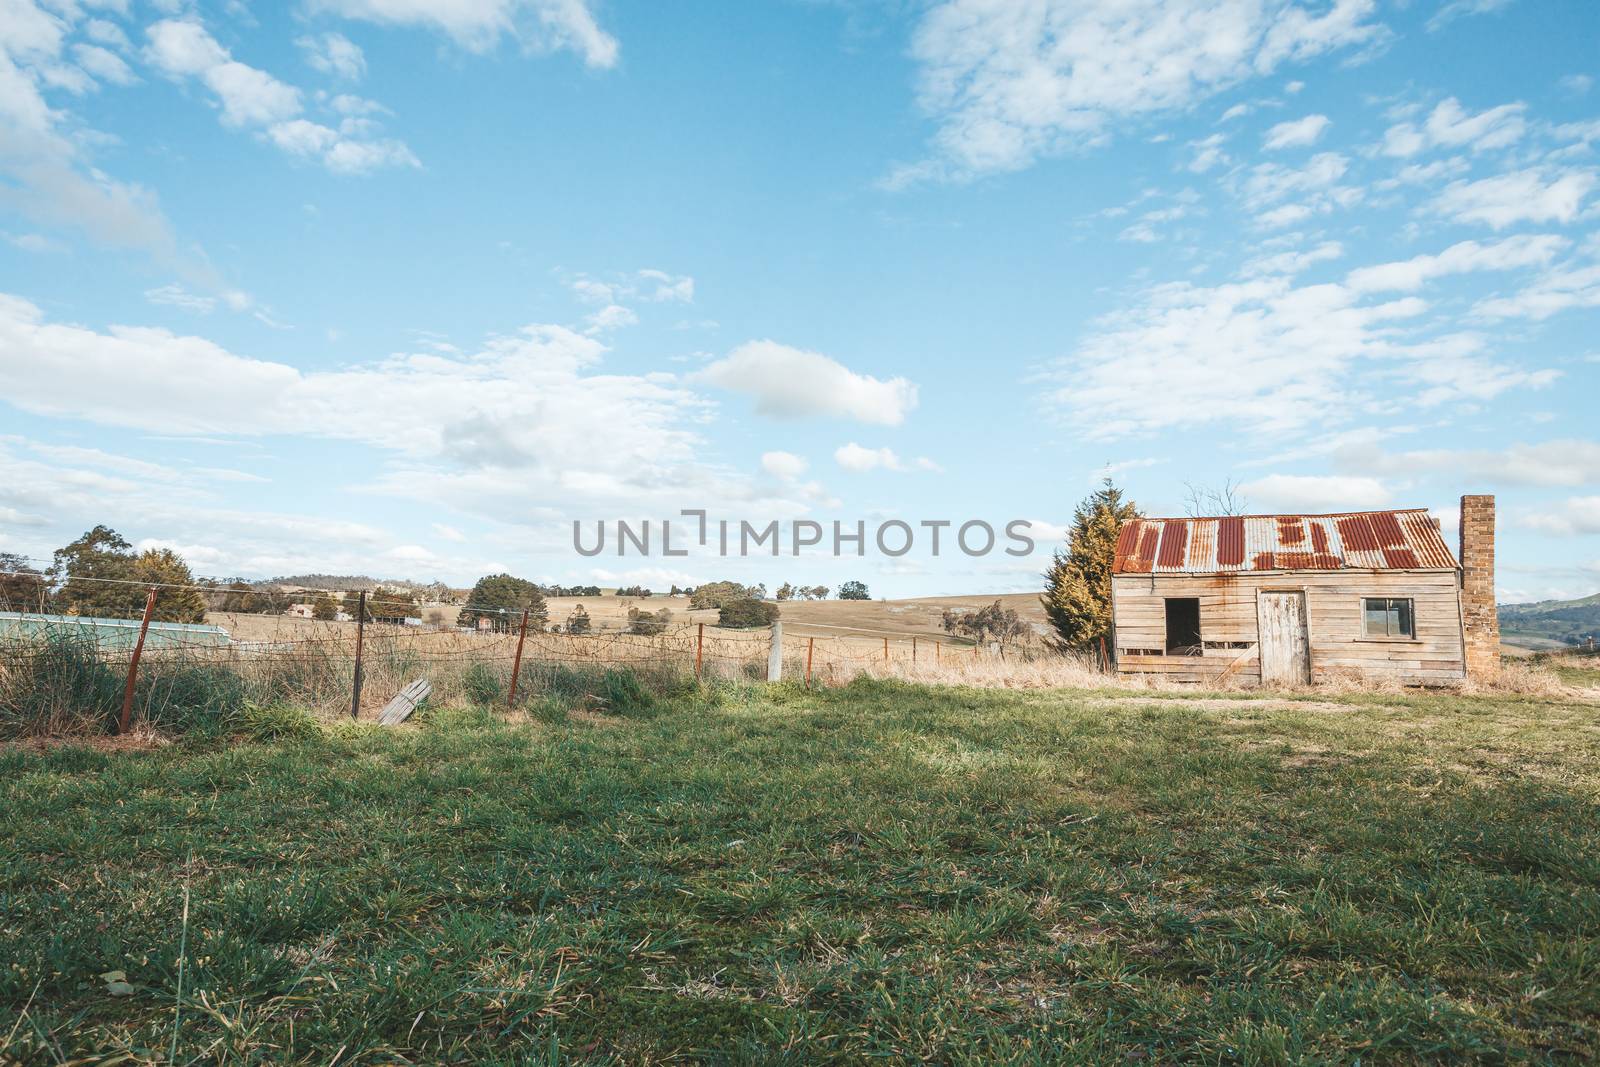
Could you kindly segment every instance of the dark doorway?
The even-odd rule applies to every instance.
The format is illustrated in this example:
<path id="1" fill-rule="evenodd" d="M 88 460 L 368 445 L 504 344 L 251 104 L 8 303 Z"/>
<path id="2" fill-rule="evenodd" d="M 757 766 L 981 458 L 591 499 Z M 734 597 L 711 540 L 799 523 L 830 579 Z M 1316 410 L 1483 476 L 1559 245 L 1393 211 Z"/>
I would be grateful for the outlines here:
<path id="1" fill-rule="evenodd" d="M 1186 655 L 1201 655 L 1200 612 L 1198 598 L 1166 598 L 1165 602 L 1166 650 L 1169 654 Z"/>

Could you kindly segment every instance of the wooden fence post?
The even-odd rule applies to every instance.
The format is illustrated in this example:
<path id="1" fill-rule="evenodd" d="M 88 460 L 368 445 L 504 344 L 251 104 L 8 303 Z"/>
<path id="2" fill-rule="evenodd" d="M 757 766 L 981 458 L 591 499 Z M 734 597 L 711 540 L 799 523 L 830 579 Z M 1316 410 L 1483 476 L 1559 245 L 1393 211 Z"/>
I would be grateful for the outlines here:
<path id="1" fill-rule="evenodd" d="M 703 653 L 704 623 L 698 623 L 697 628 L 696 648 L 695 657 L 695 675 L 697 682 L 701 679 L 702 671 Z"/>
<path id="2" fill-rule="evenodd" d="M 808 688 L 811 682 L 815 637 L 813 636 L 808 638 L 805 674 L 805 683 Z"/>
<path id="3" fill-rule="evenodd" d="M 771 643 L 769 653 L 767 677 L 768 682 L 777 682 L 781 680 L 782 672 L 782 625 L 780 621 L 774 621 L 771 630 Z"/>
<path id="4" fill-rule="evenodd" d="M 888 638 L 884 636 L 883 642 L 884 661 L 886 665 L 889 663 L 889 645 Z"/>
<path id="5" fill-rule="evenodd" d="M 912 661 L 914 665 L 917 661 L 918 655 L 917 657 L 918 648 L 917 637 L 913 635 L 912 642 Z"/>
<path id="6" fill-rule="evenodd" d="M 358 632 L 354 667 L 351 712 L 353 720 L 359 718 L 360 702 L 363 680 L 363 666 L 362 662 L 366 608 L 366 592 L 362 591 L 358 593 Z"/>
<path id="7" fill-rule="evenodd" d="M 935 641 L 935 650 L 936 666 L 942 662 L 942 642 Z"/>
<path id="8" fill-rule="evenodd" d="M 139 632 L 131 657 L 126 680 L 124 698 L 118 723 L 117 734 L 126 733 L 129 728 L 138 666 L 157 596 L 157 588 L 153 585 L 148 592 Z"/>
<path id="9" fill-rule="evenodd" d="M 519 674 L 529 615 L 529 610 L 525 608 L 522 616 L 512 675 L 510 682 L 508 700 L 508 712 L 514 709 Z"/>

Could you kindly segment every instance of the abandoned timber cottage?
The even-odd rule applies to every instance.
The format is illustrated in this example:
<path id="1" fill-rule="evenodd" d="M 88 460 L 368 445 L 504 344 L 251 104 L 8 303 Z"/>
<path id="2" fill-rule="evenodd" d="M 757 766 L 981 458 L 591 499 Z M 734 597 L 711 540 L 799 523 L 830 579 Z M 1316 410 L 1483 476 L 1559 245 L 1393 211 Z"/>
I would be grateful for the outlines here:
<path id="1" fill-rule="evenodd" d="M 1446 685 L 1493 676 L 1499 669 L 1499 637 L 1494 595 L 1494 497 L 1466 496 L 1461 499 L 1460 562 L 1453 558 L 1436 522 L 1423 509 L 1318 515 L 1285 515 L 1131 520 L 1120 530 L 1112 576 L 1112 621 L 1117 672 L 1205 684 L 1228 681 L 1273 685 L 1300 684 L 1356 676 L 1415 685 Z"/>

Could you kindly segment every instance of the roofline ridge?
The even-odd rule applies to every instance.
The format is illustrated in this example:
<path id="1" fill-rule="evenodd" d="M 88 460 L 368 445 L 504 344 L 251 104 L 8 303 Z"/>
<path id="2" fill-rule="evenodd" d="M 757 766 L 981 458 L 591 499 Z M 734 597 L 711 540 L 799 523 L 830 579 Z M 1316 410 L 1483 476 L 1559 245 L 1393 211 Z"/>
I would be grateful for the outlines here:
<path id="1" fill-rule="evenodd" d="M 1128 523 L 1137 522 L 1181 522 L 1214 521 L 1231 518 L 1245 519 L 1280 518 L 1335 518 L 1379 514 L 1407 514 L 1428 513 L 1429 509 L 1424 507 L 1412 507 L 1410 508 L 1376 509 L 1327 513 L 1291 512 L 1235 515 L 1199 516 L 1140 516 L 1127 520 Z"/>

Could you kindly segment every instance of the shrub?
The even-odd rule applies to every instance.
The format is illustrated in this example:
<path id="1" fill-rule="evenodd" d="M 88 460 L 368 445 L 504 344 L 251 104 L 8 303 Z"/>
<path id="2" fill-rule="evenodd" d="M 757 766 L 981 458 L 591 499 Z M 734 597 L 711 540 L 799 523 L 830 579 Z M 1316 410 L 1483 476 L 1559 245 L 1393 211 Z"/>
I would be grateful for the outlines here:
<path id="1" fill-rule="evenodd" d="M 670 610 L 664 609 L 654 613 L 630 607 L 628 614 L 629 623 L 628 633 L 651 636 L 662 634 L 668 627 L 672 618 Z"/>
<path id="2" fill-rule="evenodd" d="M 93 637 L 73 627 L 50 628 L 37 638 L 6 641 L 0 648 L 0 736 L 19 736 L 80 731 L 89 726 L 103 730 L 118 709 L 122 700 L 123 675 L 99 658 Z"/>
<path id="3" fill-rule="evenodd" d="M 499 672 L 487 663 L 474 663 L 467 670 L 462 679 L 462 687 L 468 698 L 473 704 L 483 706 L 492 706 L 505 699 L 505 690 Z"/>
<path id="4" fill-rule="evenodd" d="M 304 709 L 282 704 L 274 704 L 264 706 L 246 705 L 237 717 L 242 735 L 257 741 L 280 740 L 304 740 L 318 736 L 321 731 L 315 719 Z"/>
<path id="5" fill-rule="evenodd" d="M 768 627 L 779 618 L 779 610 L 776 605 L 753 599 L 745 598 L 731 601 L 721 606 L 718 626 L 730 628 Z"/>
<path id="6" fill-rule="evenodd" d="M 246 704 L 246 684 L 237 672 L 221 665 L 170 664 L 157 660 L 141 668 L 136 695 L 136 712 L 153 726 L 169 731 L 184 732 L 199 730 L 213 732 L 222 730 L 242 712 Z"/>
<path id="7" fill-rule="evenodd" d="M 618 715 L 650 710 L 654 705 L 654 698 L 644 685 L 636 672 L 629 668 L 624 667 L 606 671 L 601 680 L 601 696 L 609 710 Z"/>

